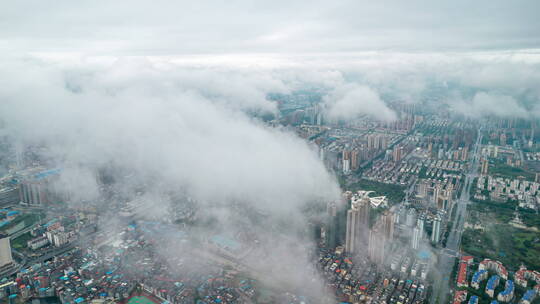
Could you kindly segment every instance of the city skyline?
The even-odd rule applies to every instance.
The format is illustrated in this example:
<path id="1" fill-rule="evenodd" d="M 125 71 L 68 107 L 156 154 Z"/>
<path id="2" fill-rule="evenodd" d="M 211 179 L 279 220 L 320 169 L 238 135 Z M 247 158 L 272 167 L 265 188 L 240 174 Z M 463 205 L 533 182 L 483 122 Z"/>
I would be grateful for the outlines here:
<path id="1" fill-rule="evenodd" d="M 540 302 L 540 18 L 540 3 L 533 1 L 372 2 L 350 0 L 331 2 L 173 1 L 59 1 L 52 3 L 30 0 L 0 5 L 0 237 L 0 303 L 247 304 L 259 303 L 308 304 L 350 303 L 391 304 L 490 303 L 494 301 L 525 304 Z"/>

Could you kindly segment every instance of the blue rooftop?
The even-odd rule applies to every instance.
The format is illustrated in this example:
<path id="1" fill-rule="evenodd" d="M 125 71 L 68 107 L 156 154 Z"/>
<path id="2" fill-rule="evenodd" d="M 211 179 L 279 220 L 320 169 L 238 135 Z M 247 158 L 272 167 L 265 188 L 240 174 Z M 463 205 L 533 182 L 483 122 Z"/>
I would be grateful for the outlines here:
<path id="1" fill-rule="evenodd" d="M 536 295 L 536 291 L 531 289 L 526 291 L 522 298 L 522 300 L 526 300 L 530 302 L 531 301 L 535 298 Z"/>
<path id="2" fill-rule="evenodd" d="M 499 283 L 499 276 L 495 275 L 488 280 L 488 282 L 486 288 L 490 290 L 494 290 Z"/>
<path id="3" fill-rule="evenodd" d="M 509 280 L 506 282 L 505 289 L 500 294 L 504 296 L 506 296 L 514 292 L 514 286 L 513 281 Z"/>
<path id="4" fill-rule="evenodd" d="M 485 272 L 486 274 L 486 270 L 480 270 L 474 273 L 474 274 L 471 282 L 478 283 L 480 279 L 480 276 L 484 274 Z"/>
<path id="5" fill-rule="evenodd" d="M 477 304 L 478 302 L 478 297 L 476 296 L 471 296 L 471 298 L 470 298 L 468 303 L 471 304 Z"/>

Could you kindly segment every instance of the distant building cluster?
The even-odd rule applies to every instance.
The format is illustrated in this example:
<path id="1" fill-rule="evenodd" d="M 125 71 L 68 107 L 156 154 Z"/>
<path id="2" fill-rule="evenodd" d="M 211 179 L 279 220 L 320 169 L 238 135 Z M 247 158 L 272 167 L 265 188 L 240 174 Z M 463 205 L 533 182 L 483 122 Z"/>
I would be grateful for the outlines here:
<path id="1" fill-rule="evenodd" d="M 481 155 L 486 159 L 490 158 L 495 159 L 508 165 L 514 167 L 518 167 L 523 166 L 525 161 L 526 161 L 525 156 L 521 149 L 520 144 L 518 146 L 519 140 L 514 139 L 513 145 L 503 145 L 502 143 L 507 142 L 502 140 L 500 145 L 496 145 L 490 144 L 484 146 L 481 151 Z M 502 139 L 506 138 L 502 135 L 501 135 Z"/>
<path id="2" fill-rule="evenodd" d="M 469 151 L 475 132 L 469 124 L 453 123 L 436 119 L 425 121 L 416 128 L 414 133 L 408 135 L 386 152 L 384 157 L 374 160 L 370 168 L 363 171 L 362 178 L 382 183 L 406 186 L 417 184 L 425 179 L 438 180 L 450 180 L 456 190 L 460 186 L 459 182 L 466 167 L 465 163 L 469 160 Z M 453 130 L 452 134 L 448 130 Z"/>
<path id="3" fill-rule="evenodd" d="M 343 129 L 338 128 L 334 129 L 325 129 L 320 136 L 311 139 L 319 148 L 319 155 L 328 168 L 343 174 L 349 174 L 374 158 L 385 153 L 386 149 L 397 141 L 402 136 L 397 134 L 390 134 L 351 129 Z"/>
<path id="4" fill-rule="evenodd" d="M 507 202 L 507 200 L 516 200 L 521 208 L 540 209 L 540 183 L 519 179 L 514 179 L 481 175 L 478 179 L 476 186 L 476 191 L 473 197 L 478 200 L 489 200 L 497 202 Z"/>
<path id="5" fill-rule="evenodd" d="M 436 208 L 438 210 L 444 211 L 446 212 L 450 210 L 457 194 L 457 190 L 460 186 L 460 178 L 447 178 L 443 179 L 423 179 L 417 182 L 415 189 L 416 196 L 413 200 L 418 203 Z"/>

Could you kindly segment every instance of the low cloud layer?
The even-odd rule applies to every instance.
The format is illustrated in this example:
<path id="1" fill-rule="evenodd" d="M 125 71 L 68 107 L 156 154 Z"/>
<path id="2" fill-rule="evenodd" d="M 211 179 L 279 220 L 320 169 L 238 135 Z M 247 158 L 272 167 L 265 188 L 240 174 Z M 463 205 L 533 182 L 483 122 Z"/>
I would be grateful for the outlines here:
<path id="1" fill-rule="evenodd" d="M 530 116 L 527 110 L 512 97 L 507 95 L 494 94 L 494 93 L 479 92 L 475 94 L 473 98 L 469 100 L 461 100 L 451 103 L 452 108 L 457 112 L 469 117 L 478 118 L 486 116 L 504 117 L 529 118 Z"/>
<path id="2" fill-rule="evenodd" d="M 369 87 L 361 85 L 350 84 L 337 88 L 325 97 L 325 104 L 327 107 L 327 113 L 330 119 L 338 120 L 342 119 L 347 120 L 358 118 L 362 115 L 366 115 L 383 121 L 390 121 L 395 119 L 396 115 L 385 103 L 380 97 L 378 93 Z"/>
<path id="3" fill-rule="evenodd" d="M 527 119 L 539 119 L 540 91 L 540 51 L 509 51 L 504 52 L 438 53 L 420 53 L 374 52 L 356 54 L 309 56 L 300 59 L 294 58 L 284 59 L 284 66 L 288 62 L 295 62 L 322 71 L 337 71 L 342 74 L 343 81 L 336 83 L 327 99 L 333 103 L 359 87 L 367 87 L 378 94 L 381 101 L 415 104 L 428 108 L 444 105 L 458 113 L 474 117 L 492 116 L 502 118 L 517 117 Z M 389 117 L 384 110 L 378 113 L 383 117 Z M 378 100 L 371 105 L 384 106 Z"/>
<path id="4" fill-rule="evenodd" d="M 97 188 L 91 181 L 96 170 L 113 164 L 121 168 L 128 168 L 144 182 L 157 184 L 163 189 L 186 191 L 191 196 L 203 201 L 238 201 L 249 202 L 257 208 L 269 210 L 292 210 L 309 201 L 334 199 L 338 193 L 337 184 L 305 142 L 288 132 L 268 127 L 245 113 L 256 111 L 274 111 L 275 106 L 264 98 L 267 91 L 285 89 L 280 81 L 255 73 L 244 75 L 239 72 L 201 69 L 188 70 L 171 66 L 164 68 L 157 67 L 143 60 L 130 62 L 118 61 L 111 65 L 85 67 L 63 67 L 43 62 L 31 62 L 3 65 L 5 83 L 0 90 L 0 118 L 6 127 L 3 131 L 24 146 L 43 144 L 46 148 L 39 153 L 53 164 L 65 168 L 70 177 L 72 189 L 90 199 Z"/>

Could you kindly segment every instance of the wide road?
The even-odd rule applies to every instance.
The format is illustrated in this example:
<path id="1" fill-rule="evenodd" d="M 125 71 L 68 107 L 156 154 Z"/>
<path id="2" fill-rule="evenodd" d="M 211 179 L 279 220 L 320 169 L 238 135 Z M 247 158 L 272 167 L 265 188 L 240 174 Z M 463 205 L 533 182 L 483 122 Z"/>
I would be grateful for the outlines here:
<path id="1" fill-rule="evenodd" d="M 448 303 L 449 299 L 446 298 L 449 292 L 451 283 L 450 278 L 456 260 L 459 256 L 459 250 L 461 243 L 461 238 L 467 215 L 467 206 L 470 202 L 470 190 L 478 171 L 479 161 L 479 153 L 482 137 L 480 128 L 478 135 L 477 140 L 472 151 L 470 165 L 466 174 L 464 183 L 456 206 L 457 210 L 455 219 L 446 243 L 446 249 L 439 251 L 439 262 L 437 266 L 441 274 L 439 281 L 434 283 L 434 293 L 430 303 L 435 304 L 439 299 L 438 303 Z"/>

